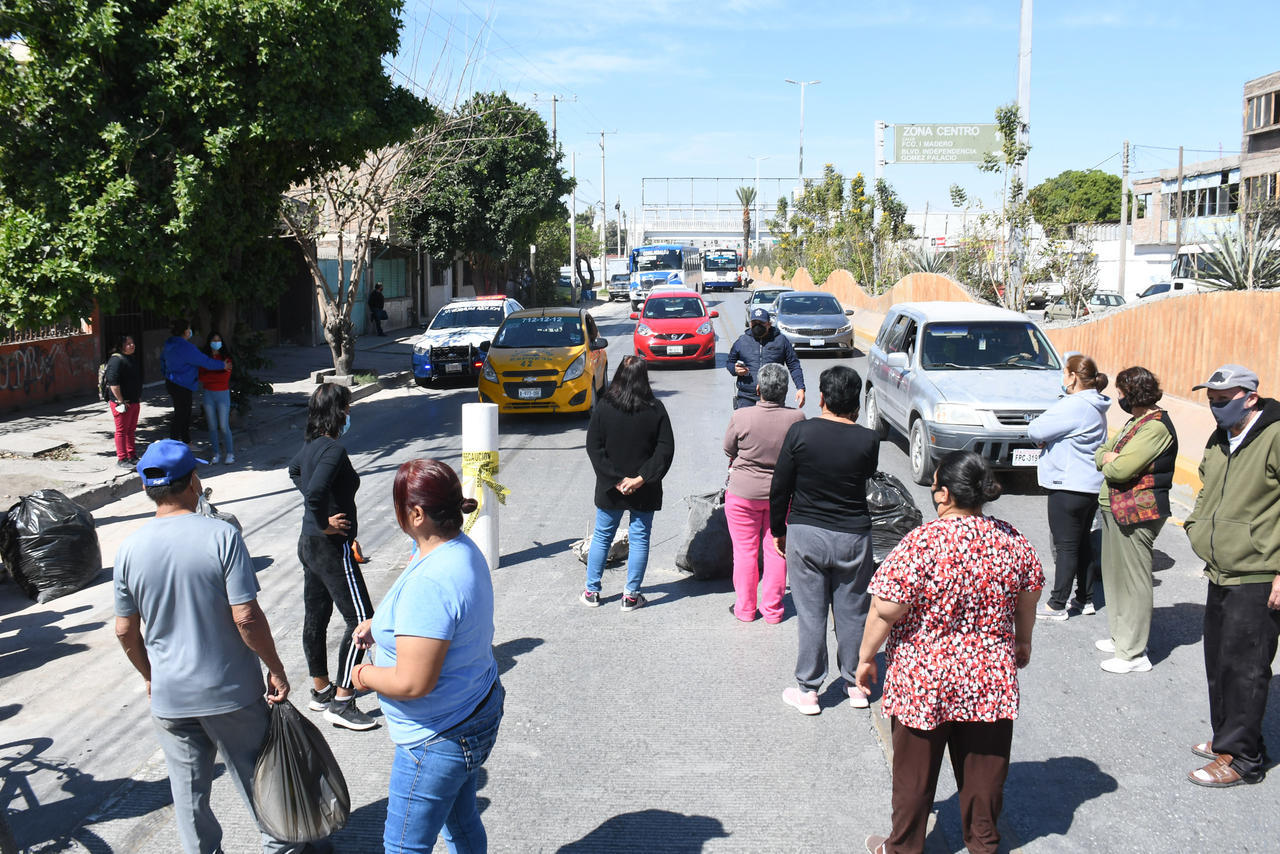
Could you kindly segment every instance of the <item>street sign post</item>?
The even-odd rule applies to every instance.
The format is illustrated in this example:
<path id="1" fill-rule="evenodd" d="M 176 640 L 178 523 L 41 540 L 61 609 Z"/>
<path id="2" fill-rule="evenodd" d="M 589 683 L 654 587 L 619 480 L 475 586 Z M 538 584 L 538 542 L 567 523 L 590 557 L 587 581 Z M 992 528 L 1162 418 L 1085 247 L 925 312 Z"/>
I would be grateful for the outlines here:
<path id="1" fill-rule="evenodd" d="M 1000 148 L 1000 137 L 997 124 L 902 124 L 894 125 L 894 163 L 943 164 L 980 164 L 986 152 L 998 152 Z"/>

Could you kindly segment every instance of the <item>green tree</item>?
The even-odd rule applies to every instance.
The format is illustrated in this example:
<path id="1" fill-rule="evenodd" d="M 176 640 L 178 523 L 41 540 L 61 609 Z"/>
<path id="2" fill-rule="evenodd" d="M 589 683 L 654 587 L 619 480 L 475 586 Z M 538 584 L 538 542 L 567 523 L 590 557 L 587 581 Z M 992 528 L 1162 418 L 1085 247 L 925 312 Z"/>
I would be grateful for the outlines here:
<path id="1" fill-rule="evenodd" d="M 1119 223 L 1121 211 L 1121 177 L 1095 169 L 1085 170 L 1068 170 L 1039 184 L 1030 191 L 1029 200 L 1034 219 L 1043 226 L 1051 226 L 1063 223 Z M 1138 212 L 1133 205 L 1133 197 L 1130 192 L 1130 214 L 1136 217 Z"/>

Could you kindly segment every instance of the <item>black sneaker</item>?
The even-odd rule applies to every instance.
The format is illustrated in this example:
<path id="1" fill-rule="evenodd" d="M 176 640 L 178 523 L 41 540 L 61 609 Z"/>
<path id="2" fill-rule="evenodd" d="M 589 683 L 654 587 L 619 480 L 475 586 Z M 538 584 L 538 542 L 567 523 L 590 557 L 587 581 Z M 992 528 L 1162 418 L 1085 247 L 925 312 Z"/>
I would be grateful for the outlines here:
<path id="1" fill-rule="evenodd" d="M 335 699 L 324 713 L 323 718 L 335 725 L 357 731 L 365 731 L 378 726 L 376 721 L 358 709 L 353 696 L 342 700 Z"/>
<path id="2" fill-rule="evenodd" d="M 600 603 L 600 592 L 596 591 L 584 590 L 580 598 L 581 601 L 586 605 L 590 607 L 598 607 Z"/>
<path id="3" fill-rule="evenodd" d="M 326 711 L 334 699 L 336 694 L 336 686 L 331 682 L 328 687 L 323 691 L 316 691 L 313 687 L 310 691 L 311 698 L 308 707 L 311 711 L 322 712 Z"/>
<path id="4" fill-rule="evenodd" d="M 633 595 L 624 592 L 622 600 L 621 609 L 624 612 L 632 611 L 641 608 L 647 604 L 647 600 L 641 593 L 637 592 Z"/>
<path id="5" fill-rule="evenodd" d="M 127 459 L 118 459 L 117 464 L 119 468 L 132 470 L 136 467 L 136 463 L 131 461 Z"/>

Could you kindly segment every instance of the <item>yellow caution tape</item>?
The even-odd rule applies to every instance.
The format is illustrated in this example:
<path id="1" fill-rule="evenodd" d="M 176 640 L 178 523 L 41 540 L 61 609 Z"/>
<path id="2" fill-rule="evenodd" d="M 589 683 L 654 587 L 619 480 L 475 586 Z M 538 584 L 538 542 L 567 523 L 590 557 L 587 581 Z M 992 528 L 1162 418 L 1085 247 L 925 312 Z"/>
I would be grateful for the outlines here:
<path id="1" fill-rule="evenodd" d="M 500 504 L 505 505 L 505 500 L 512 490 L 497 482 L 496 476 L 499 472 L 499 455 L 497 451 L 463 452 L 462 475 L 465 487 L 468 478 L 477 483 L 474 496 L 478 507 L 466 517 L 463 528 L 463 533 L 469 533 L 477 519 L 484 502 L 484 487 L 488 486 Z"/>

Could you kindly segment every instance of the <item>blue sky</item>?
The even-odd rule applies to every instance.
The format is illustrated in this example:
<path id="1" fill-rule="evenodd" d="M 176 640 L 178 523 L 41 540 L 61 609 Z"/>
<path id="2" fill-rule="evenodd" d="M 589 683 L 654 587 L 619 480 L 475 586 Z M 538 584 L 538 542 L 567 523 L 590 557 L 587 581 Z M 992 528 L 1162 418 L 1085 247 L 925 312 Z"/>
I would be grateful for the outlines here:
<path id="1" fill-rule="evenodd" d="M 578 102 L 559 106 L 558 135 L 566 150 L 578 152 L 579 206 L 599 198 L 599 130 L 618 130 L 606 138 L 609 207 L 619 194 L 626 209 L 639 205 L 641 177 L 754 178 L 753 156 L 770 156 L 761 165 L 761 177 L 796 177 L 800 94 L 785 78 L 823 81 L 806 91 L 805 174 L 813 178 L 828 161 L 847 175 L 873 172 L 873 122 L 991 122 L 995 106 L 1015 99 L 1019 2 L 777 2 L 773 0 L 650 0 L 643 2 L 512 0 L 406 0 L 406 25 L 397 69 L 441 98 L 464 89 L 506 89 L 516 100 L 577 95 Z M 1240 149 L 1243 82 L 1280 69 L 1280 3 L 1275 0 L 1204 2 L 1042 0 L 1037 4 L 1033 39 L 1030 176 L 1033 184 L 1067 169 L 1102 168 L 1119 173 L 1122 140 L 1135 145 L 1131 168 L 1138 174 L 1176 165 L 1177 145 L 1186 145 L 1188 162 Z M 889 165 L 885 174 L 913 210 L 949 208 L 948 187 L 957 182 L 977 196 L 992 200 L 999 185 L 970 166 Z M 551 104 L 534 104 L 549 121 Z"/>

